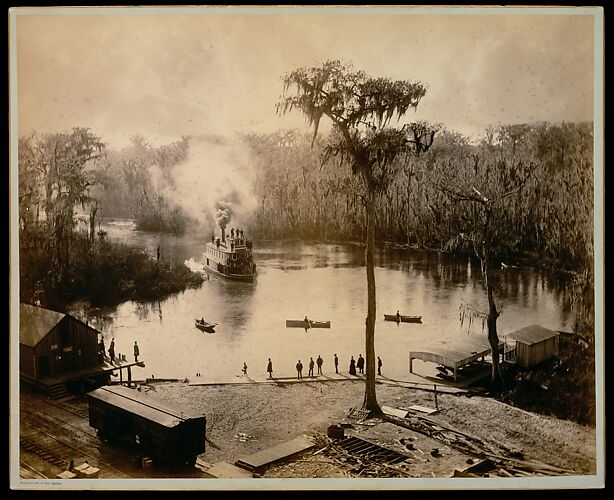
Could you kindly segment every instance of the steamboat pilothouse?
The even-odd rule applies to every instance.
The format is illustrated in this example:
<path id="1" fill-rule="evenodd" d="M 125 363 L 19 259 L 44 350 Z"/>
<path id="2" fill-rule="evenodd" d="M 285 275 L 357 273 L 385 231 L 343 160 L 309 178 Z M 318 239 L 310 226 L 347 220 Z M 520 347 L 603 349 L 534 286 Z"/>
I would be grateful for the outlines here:
<path id="1" fill-rule="evenodd" d="M 225 277 L 232 280 L 252 282 L 256 274 L 256 265 L 253 260 L 252 253 L 252 241 L 244 238 L 243 231 L 231 229 L 230 237 L 226 238 L 225 231 L 225 227 L 221 227 L 221 238 L 216 238 L 214 234 L 209 242 L 205 246 L 205 252 L 203 253 L 204 263 L 204 269 L 212 271 Z"/>

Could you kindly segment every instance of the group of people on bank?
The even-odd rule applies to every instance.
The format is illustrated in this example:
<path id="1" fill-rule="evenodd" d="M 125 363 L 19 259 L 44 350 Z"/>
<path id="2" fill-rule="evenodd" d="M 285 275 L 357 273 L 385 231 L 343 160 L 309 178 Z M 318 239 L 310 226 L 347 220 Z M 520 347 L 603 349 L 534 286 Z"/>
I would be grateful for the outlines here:
<path id="1" fill-rule="evenodd" d="M 354 358 L 352 355 L 351 358 L 349 368 L 349 373 L 352 375 L 357 375 L 357 369 L 359 374 L 364 374 L 365 360 L 361 354 L 359 354 L 358 360 L 354 360 Z M 381 376 L 381 368 L 383 365 L 381 358 L 378 355 L 377 360 L 377 374 Z"/>
<path id="2" fill-rule="evenodd" d="M 365 359 L 360 353 L 356 361 L 352 355 L 351 357 L 349 367 L 349 374 L 351 375 L 364 374 L 365 363 Z M 317 365 L 317 374 L 322 375 L 323 373 L 322 368 L 324 361 L 320 354 L 318 355 L 315 361 L 312 356 L 307 364 L 308 370 L 308 377 L 314 377 L 314 370 Z M 295 366 L 297 373 L 297 379 L 299 380 L 303 378 L 303 372 L 304 366 L 301 360 L 299 359 Z M 273 378 L 273 363 L 269 357 L 266 369 L 269 378 Z M 339 374 L 339 358 L 335 352 L 333 360 L 336 374 Z M 377 374 L 381 376 L 381 369 L 383 365 L 381 358 L 378 355 L 377 360 Z M 243 374 L 247 376 L 247 367 L 244 362 Z"/>
<path id="3" fill-rule="evenodd" d="M 116 355 L 115 350 L 115 341 L 113 337 L 107 351 L 110 362 L 114 364 Z M 105 356 L 105 347 L 104 340 L 101 336 L 98 346 L 98 354 L 102 362 Z M 140 354 L 139 346 L 136 340 L 133 347 L 133 351 L 135 362 L 138 362 L 138 358 Z M 118 361 L 122 361 L 121 360 L 118 356 Z"/>
<path id="4" fill-rule="evenodd" d="M 313 357 L 311 357 L 308 365 L 309 369 L 308 376 L 313 377 L 314 375 L 314 368 L 317 363 L 318 370 L 317 373 L 318 375 L 323 374 L 322 370 L 323 360 L 320 354 L 314 363 Z M 299 359 L 296 365 L 297 375 L 297 379 L 302 379 L 303 377 L 302 371 L 303 365 Z M 335 357 L 336 360 L 336 354 Z"/>

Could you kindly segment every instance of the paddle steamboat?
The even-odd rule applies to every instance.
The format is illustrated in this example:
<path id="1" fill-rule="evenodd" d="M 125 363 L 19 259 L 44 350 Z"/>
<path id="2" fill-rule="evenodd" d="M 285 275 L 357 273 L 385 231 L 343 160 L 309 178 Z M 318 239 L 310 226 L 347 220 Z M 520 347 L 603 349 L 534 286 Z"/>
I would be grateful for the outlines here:
<path id="1" fill-rule="evenodd" d="M 211 241 L 206 244 L 203 256 L 204 264 L 203 268 L 207 271 L 211 271 L 224 277 L 232 280 L 248 282 L 253 282 L 256 275 L 256 265 L 253 260 L 252 251 L 252 241 L 245 238 L 242 230 L 237 230 L 231 229 L 230 236 L 226 238 L 225 228 L 221 227 L 221 238 L 213 235 Z"/>

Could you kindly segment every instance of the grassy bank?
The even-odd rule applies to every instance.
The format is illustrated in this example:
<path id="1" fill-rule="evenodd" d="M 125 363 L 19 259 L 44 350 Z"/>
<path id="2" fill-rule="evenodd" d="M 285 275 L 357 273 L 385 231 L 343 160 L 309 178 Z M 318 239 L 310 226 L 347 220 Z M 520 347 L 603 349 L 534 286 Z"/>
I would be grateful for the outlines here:
<path id="1" fill-rule="evenodd" d="M 596 413 L 595 370 L 595 360 L 594 345 L 586 342 L 574 335 L 561 334 L 558 357 L 539 366 L 526 370 L 515 369 L 507 373 L 508 388 L 501 394 L 501 400 L 519 408 L 587 425 L 595 425 Z"/>

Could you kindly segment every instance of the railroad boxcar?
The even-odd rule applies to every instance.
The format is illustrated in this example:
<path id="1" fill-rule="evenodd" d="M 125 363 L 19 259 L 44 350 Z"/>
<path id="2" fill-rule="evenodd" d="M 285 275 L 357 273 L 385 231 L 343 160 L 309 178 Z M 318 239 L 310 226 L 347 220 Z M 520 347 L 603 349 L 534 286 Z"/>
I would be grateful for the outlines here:
<path id="1" fill-rule="evenodd" d="M 111 442 L 134 446 L 141 452 L 157 460 L 170 464 L 179 465 L 183 464 L 194 465 L 197 455 L 205 451 L 206 427 L 206 416 L 191 409 L 173 406 L 138 390 L 119 385 L 101 387 L 87 394 L 89 413 L 89 425 L 97 430 L 98 436 Z"/>

